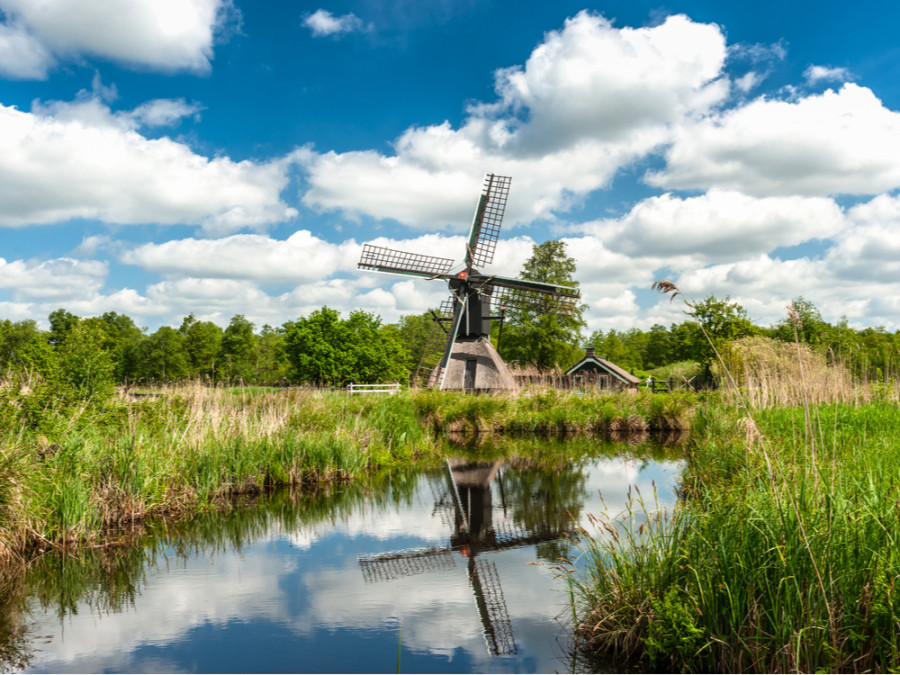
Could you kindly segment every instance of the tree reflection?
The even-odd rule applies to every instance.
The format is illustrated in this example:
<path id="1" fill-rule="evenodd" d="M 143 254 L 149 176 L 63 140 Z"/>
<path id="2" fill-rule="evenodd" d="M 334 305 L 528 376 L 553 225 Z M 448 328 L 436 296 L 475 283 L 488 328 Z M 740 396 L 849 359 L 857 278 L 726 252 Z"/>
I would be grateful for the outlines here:
<path id="1" fill-rule="evenodd" d="M 0 570 L 0 671 L 5 672 L 19 671 L 26 668 L 33 654 L 33 648 L 22 619 L 24 607 L 24 581 L 22 573 Z"/>

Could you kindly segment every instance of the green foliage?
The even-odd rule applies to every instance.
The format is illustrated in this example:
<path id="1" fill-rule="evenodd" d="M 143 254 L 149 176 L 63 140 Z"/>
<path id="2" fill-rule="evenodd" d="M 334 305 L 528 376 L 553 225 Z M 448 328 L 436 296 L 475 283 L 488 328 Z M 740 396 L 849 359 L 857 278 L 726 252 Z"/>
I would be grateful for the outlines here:
<path id="1" fill-rule="evenodd" d="M 732 341 L 742 337 L 758 334 L 759 330 L 748 319 L 744 308 L 727 296 L 723 301 L 711 295 L 704 299 L 691 305 L 688 314 L 698 322 L 705 332 L 702 340 L 698 338 L 695 347 L 695 360 L 699 361 L 708 373 L 711 364 L 716 360 L 714 349 L 721 351 Z"/>
<path id="2" fill-rule="evenodd" d="M 675 388 L 691 388 L 695 379 L 701 372 L 701 367 L 699 363 L 695 361 L 679 361 L 653 369 L 649 374 L 657 380 L 664 381 L 671 379 L 675 382 Z"/>
<path id="3" fill-rule="evenodd" d="M 254 325 L 241 314 L 234 316 L 224 331 L 221 339 L 219 359 L 221 376 L 226 380 L 232 382 L 255 382 L 255 344 L 256 338 L 253 331 Z"/>
<path id="4" fill-rule="evenodd" d="M 349 344 L 345 345 L 344 350 L 350 363 L 350 379 L 357 382 L 372 383 L 406 380 L 407 372 L 405 365 L 409 359 L 409 354 L 402 342 L 399 331 L 393 326 L 381 326 L 381 318 L 361 310 L 351 312 L 346 322 L 349 333 Z"/>
<path id="5" fill-rule="evenodd" d="M 190 374 L 190 369 L 185 346 L 185 337 L 178 331 L 168 326 L 162 326 L 140 344 L 140 373 L 143 379 L 155 382 L 176 382 L 188 378 Z"/>
<path id="6" fill-rule="evenodd" d="M 256 341 L 256 357 L 255 382 L 271 384 L 282 383 L 286 380 L 290 367 L 285 350 L 285 338 L 283 329 L 276 329 L 268 325 L 264 325 L 259 334 Z"/>
<path id="7" fill-rule="evenodd" d="M 179 331 L 184 337 L 184 344 L 190 377 L 206 377 L 215 380 L 216 372 L 223 331 L 220 327 L 211 322 L 203 322 L 198 320 L 191 314 L 184 318 Z"/>
<path id="8" fill-rule="evenodd" d="M 35 374 L 53 378 L 66 338 L 81 323 L 103 329 L 101 347 L 113 364 L 113 378 L 118 383 L 150 382 L 157 384 L 191 378 L 238 384 L 283 384 L 291 382 L 329 386 L 355 381 L 404 381 L 418 363 L 433 323 L 430 314 L 404 316 L 397 325 L 383 325 L 376 316 L 358 310 L 345 320 L 328 307 L 277 328 L 264 325 L 258 333 L 243 315 L 233 317 L 225 332 L 214 323 L 187 316 L 174 336 L 168 327 L 148 336 L 127 316 L 108 311 L 100 317 L 82 319 L 61 308 L 49 314 L 50 331 L 41 331 L 34 321 L 0 320 L 0 374 L 27 380 Z M 752 324 L 739 304 L 711 296 L 691 306 L 692 319 L 666 327 L 656 324 L 646 331 L 637 328 L 596 330 L 585 343 L 581 338 L 581 312 L 569 320 L 510 311 L 499 347 L 504 358 L 544 368 L 567 368 L 581 357 L 584 343 L 623 368 L 665 379 L 665 366 L 690 361 L 700 363 L 704 374 L 693 382 L 694 386 L 714 385 L 711 373 L 712 349 L 702 331 L 701 325 L 726 357 L 735 340 L 760 334 L 779 340 L 793 342 L 795 325 L 798 339 L 827 358 L 827 363 L 842 365 L 857 381 L 882 387 L 887 393 L 900 378 L 900 331 L 889 332 L 882 327 L 855 329 L 844 316 L 835 325 L 825 322 L 814 305 L 800 296 L 790 304 L 796 320 L 786 319 L 767 329 Z M 574 264 L 559 241 L 537 245 L 521 276 L 574 286 Z M 499 327 L 495 322 L 492 335 L 497 339 Z M 355 346 L 350 331 L 361 341 Z"/>
<path id="9" fill-rule="evenodd" d="M 15 322 L 8 320 L 0 320 L 0 374 L 21 373 L 40 373 L 47 375 L 53 372 L 56 367 L 56 357 L 52 347 L 48 344 L 46 334 L 38 328 L 37 323 L 32 320 L 26 320 Z"/>
<path id="10" fill-rule="evenodd" d="M 900 441 L 893 431 L 900 422 L 900 410 L 893 404 L 874 403 L 864 406 L 824 405 L 807 412 L 802 406 L 758 411 L 755 426 L 740 412 L 719 407 L 701 408 L 694 420 L 688 467 L 681 486 L 685 499 L 671 514 L 661 514 L 652 504 L 631 510 L 626 521 L 600 520 L 598 531 L 584 542 L 588 562 L 585 576 L 572 578 L 585 628 L 581 637 L 598 652 L 617 654 L 625 662 L 650 661 L 656 669 L 679 671 L 832 672 L 845 670 L 887 672 L 900 668 L 900 565 L 896 475 L 883 469 L 900 461 Z"/>
<path id="11" fill-rule="evenodd" d="M 566 369 L 576 362 L 582 354 L 581 341 L 581 331 L 586 325 L 582 317 L 587 305 L 580 305 L 571 316 L 557 316 L 539 312 L 519 309 L 508 309 L 500 349 L 501 356 L 506 360 L 532 365 L 542 371 L 550 370 L 554 368 Z M 576 266 L 574 258 L 567 255 L 565 243 L 561 241 L 551 240 L 534 246 L 531 258 L 526 262 L 520 275 L 522 279 L 578 288 L 579 284 L 574 277 Z"/>
<path id="12" fill-rule="evenodd" d="M 423 354 L 434 324 L 433 316 L 429 311 L 418 315 L 403 315 L 397 325 L 400 339 L 408 355 L 406 366 L 409 373 L 413 373 L 417 367 Z"/>
<path id="13" fill-rule="evenodd" d="M 79 317 L 61 308 L 50 313 L 49 317 L 50 329 L 48 340 L 52 346 L 59 346 L 63 344 L 69 334 L 80 321 Z"/>
<path id="14" fill-rule="evenodd" d="M 405 380 L 408 372 L 406 367 L 409 357 L 396 327 L 383 327 L 379 317 L 363 311 L 352 312 L 347 320 L 341 319 L 337 311 L 325 307 L 291 324 L 285 337 L 285 352 L 292 366 L 294 379 L 322 386 L 342 386 L 350 382 L 375 383 Z"/>
<path id="15" fill-rule="evenodd" d="M 343 385 L 347 366 L 346 361 L 342 360 L 344 350 L 349 346 L 349 334 L 337 311 L 326 307 L 315 311 L 308 317 L 299 319 L 291 325 L 285 338 L 285 347 L 288 358 L 293 368 L 293 375 L 296 380 L 313 383 L 317 385 Z"/>
<path id="16" fill-rule="evenodd" d="M 113 360 L 115 368 L 115 377 L 118 382 L 130 381 L 138 378 L 140 374 L 141 343 L 146 339 L 143 331 L 135 325 L 130 317 L 112 312 L 107 312 L 102 315 L 102 326 L 106 334 L 106 339 L 103 346 Z"/>
<path id="17" fill-rule="evenodd" d="M 689 662 L 703 642 L 704 631 L 696 625 L 695 620 L 698 613 L 693 602 L 686 604 L 681 591 L 676 586 L 670 586 L 661 599 L 656 598 L 651 601 L 652 615 L 648 625 L 647 635 L 643 639 L 649 659 L 654 662 L 661 660 Z"/>
<path id="18" fill-rule="evenodd" d="M 81 322 L 74 326 L 68 333 L 58 352 L 58 369 L 56 373 L 56 380 L 70 390 L 74 396 L 85 399 L 104 400 L 114 392 L 114 366 L 112 358 L 103 347 L 106 337 L 104 330 L 95 322 Z"/>

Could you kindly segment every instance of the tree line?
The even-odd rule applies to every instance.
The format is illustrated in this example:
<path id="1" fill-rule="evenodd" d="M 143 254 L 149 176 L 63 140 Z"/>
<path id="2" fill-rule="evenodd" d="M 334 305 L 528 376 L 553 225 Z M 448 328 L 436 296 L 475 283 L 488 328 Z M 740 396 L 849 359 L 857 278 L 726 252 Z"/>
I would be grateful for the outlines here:
<path id="1" fill-rule="evenodd" d="M 350 382 L 405 382 L 416 368 L 434 324 L 431 312 L 404 316 L 395 324 L 384 324 L 378 316 L 360 309 L 343 318 L 335 309 L 325 307 L 277 327 L 257 327 L 243 315 L 235 315 L 226 327 L 188 315 L 178 328 L 163 326 L 151 333 L 137 326 L 129 316 L 112 312 L 85 319 L 60 308 L 49 315 L 49 330 L 42 330 L 34 320 L 0 320 L 0 375 L 36 373 L 85 395 L 119 384 L 151 384 L 199 379 L 215 384 L 303 384 L 321 387 L 342 386 Z M 860 380 L 886 380 L 897 375 L 900 333 L 878 328 L 852 329 L 844 317 L 836 325 L 825 322 L 814 305 L 800 296 L 791 302 L 792 319 L 765 328 L 752 323 L 740 303 L 711 296 L 687 306 L 685 322 L 653 326 L 649 329 L 599 330 L 587 335 L 583 303 L 569 317 L 511 308 L 503 322 L 494 322 L 491 337 L 504 360 L 543 371 L 567 369 L 581 358 L 585 346 L 593 346 L 597 354 L 642 375 L 677 363 L 690 363 L 708 377 L 716 346 L 744 337 L 758 335 L 789 341 L 797 339 L 827 353 L 832 361 L 844 363 Z M 560 240 L 536 245 L 519 278 L 577 288 L 575 263 Z"/>
<path id="2" fill-rule="evenodd" d="M 37 373 L 81 389 L 85 395 L 115 384 L 176 382 L 200 378 L 213 384 L 223 383 L 272 384 L 305 383 L 320 386 L 335 386 L 350 381 L 405 381 L 411 359 L 397 326 L 383 325 L 379 317 L 359 309 L 345 318 L 326 306 L 306 316 L 277 327 L 265 325 L 258 329 L 244 315 L 235 315 L 224 329 L 212 322 L 198 320 L 193 314 L 185 317 L 178 328 L 163 326 L 151 333 L 139 328 L 129 316 L 110 311 L 98 317 L 81 318 L 61 308 L 49 314 L 49 330 L 42 330 L 34 320 L 0 320 L 0 373 Z"/>
<path id="3" fill-rule="evenodd" d="M 265 325 L 258 329 L 242 315 L 235 315 L 226 327 L 188 315 L 178 328 L 163 326 L 150 334 L 137 326 L 129 316 L 112 312 L 84 319 L 60 308 L 49 315 L 49 330 L 42 330 L 34 320 L 0 320 L 0 373 L 29 372 L 61 378 L 89 392 L 101 384 L 176 382 L 200 378 L 212 383 L 343 385 L 349 382 L 405 381 L 416 367 L 433 322 L 430 312 L 402 317 L 397 324 L 385 324 L 373 314 L 358 309 L 343 319 L 336 310 L 325 306 L 309 315 L 276 327 Z M 859 379 L 878 380 L 897 377 L 900 353 L 900 331 L 890 332 L 882 328 L 851 329 L 845 318 L 834 324 L 824 321 L 814 305 L 800 297 L 792 303 L 799 321 L 786 319 L 769 328 L 753 324 L 739 303 L 711 296 L 695 304 L 685 321 L 667 327 L 657 324 L 648 329 L 595 331 L 586 338 L 578 333 L 560 336 L 559 327 L 520 323 L 507 325 L 499 348 L 505 358 L 520 364 L 565 369 L 577 361 L 586 345 L 594 346 L 596 353 L 625 368 L 645 372 L 681 362 L 710 364 L 715 356 L 703 330 L 719 345 L 741 337 L 757 335 L 785 341 L 799 340 L 845 364 Z"/>
<path id="4" fill-rule="evenodd" d="M 891 332 L 882 327 L 857 329 L 850 327 L 845 316 L 835 323 L 825 321 L 814 304 L 802 297 L 795 298 L 789 305 L 789 315 L 774 325 L 762 326 L 752 323 L 743 306 L 727 297 L 723 299 L 709 296 L 687 308 L 685 321 L 667 326 L 657 324 L 646 330 L 637 329 L 594 331 L 586 341 L 595 347 L 597 353 L 626 368 L 645 372 L 684 362 L 697 363 L 707 374 L 715 356 L 711 342 L 719 348 L 738 338 L 757 336 L 788 342 L 798 341 L 826 354 L 829 362 L 843 364 L 859 381 L 887 381 L 900 375 L 900 331 Z"/>

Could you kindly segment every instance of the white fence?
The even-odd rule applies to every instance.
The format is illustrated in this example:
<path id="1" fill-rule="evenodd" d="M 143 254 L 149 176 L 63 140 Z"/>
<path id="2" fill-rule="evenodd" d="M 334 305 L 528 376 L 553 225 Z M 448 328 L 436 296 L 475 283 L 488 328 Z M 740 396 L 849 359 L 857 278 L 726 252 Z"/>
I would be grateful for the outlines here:
<path id="1" fill-rule="evenodd" d="M 385 394 L 392 395 L 398 393 L 401 385 L 399 383 L 385 384 L 358 384 L 352 383 L 348 385 L 347 390 L 350 395 L 357 394 Z"/>

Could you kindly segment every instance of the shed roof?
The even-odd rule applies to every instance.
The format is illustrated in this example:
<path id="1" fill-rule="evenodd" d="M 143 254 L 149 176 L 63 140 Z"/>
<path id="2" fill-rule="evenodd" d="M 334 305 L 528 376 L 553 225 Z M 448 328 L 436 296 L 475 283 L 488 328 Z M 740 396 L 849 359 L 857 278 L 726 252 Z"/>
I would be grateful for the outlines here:
<path id="1" fill-rule="evenodd" d="M 586 349 L 585 356 L 577 363 L 565 372 L 566 376 L 575 374 L 590 364 L 594 365 L 602 371 L 606 372 L 623 382 L 629 385 L 640 385 L 641 379 L 633 375 L 607 359 L 597 356 L 594 352 L 594 348 L 590 347 Z"/>

